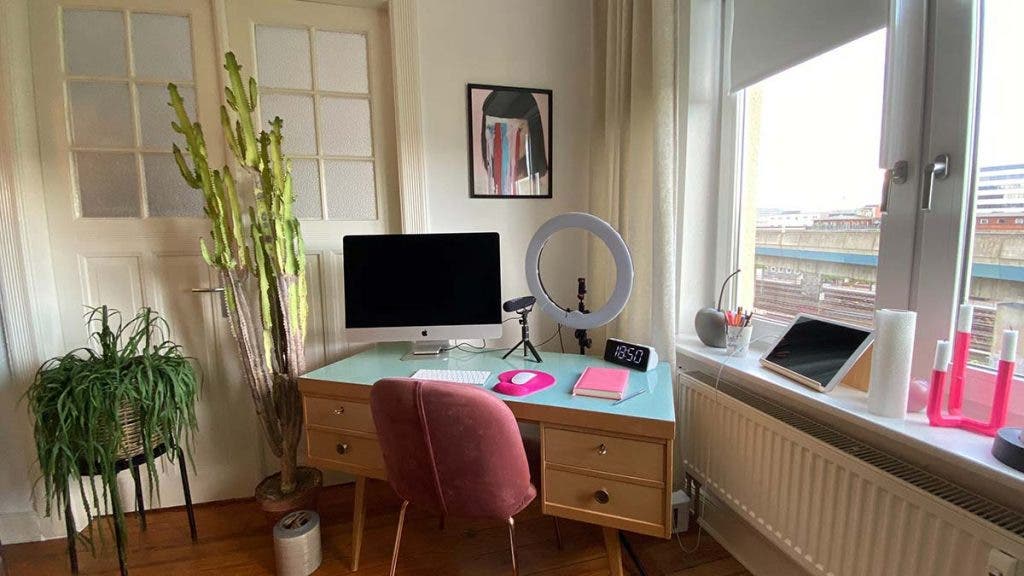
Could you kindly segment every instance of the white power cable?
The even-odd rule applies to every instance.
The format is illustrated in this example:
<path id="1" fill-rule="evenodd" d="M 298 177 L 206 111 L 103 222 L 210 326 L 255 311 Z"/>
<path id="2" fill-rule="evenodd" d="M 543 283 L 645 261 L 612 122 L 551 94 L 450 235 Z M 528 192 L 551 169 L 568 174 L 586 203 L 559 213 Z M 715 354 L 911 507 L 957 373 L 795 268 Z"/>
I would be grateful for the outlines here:
<path id="1" fill-rule="evenodd" d="M 752 341 L 746 346 L 742 348 L 738 348 L 732 352 L 727 354 L 720 364 L 716 377 L 714 385 L 715 399 L 716 407 L 720 399 L 720 389 L 721 377 L 731 358 L 739 357 L 739 353 L 746 354 L 752 345 L 764 340 L 777 340 L 782 336 L 778 335 L 767 335 L 758 338 Z M 696 543 L 691 549 L 684 548 L 679 533 L 676 533 L 676 540 L 682 552 L 687 555 L 697 551 L 700 546 L 703 527 L 699 522 Z M 712 466 L 712 458 L 713 454 L 710 442 L 708 442 L 706 447 L 707 451 L 706 463 L 707 462 L 705 477 L 710 477 Z M 701 512 L 703 512 L 703 507 L 698 495 L 697 501 L 694 502 L 694 506 L 701 507 Z"/>

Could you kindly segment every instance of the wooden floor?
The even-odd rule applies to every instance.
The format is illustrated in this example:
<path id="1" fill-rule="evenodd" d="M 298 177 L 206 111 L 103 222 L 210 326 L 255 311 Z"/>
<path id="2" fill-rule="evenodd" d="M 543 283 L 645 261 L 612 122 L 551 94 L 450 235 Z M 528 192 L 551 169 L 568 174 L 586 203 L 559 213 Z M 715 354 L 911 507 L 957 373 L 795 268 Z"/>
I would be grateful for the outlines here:
<path id="1" fill-rule="evenodd" d="M 193 545 L 189 540 L 187 518 L 183 509 L 158 510 L 148 514 L 149 530 L 142 534 L 136 517 L 128 516 L 130 575 L 273 575 L 275 570 L 271 529 L 252 499 L 200 505 L 196 509 L 200 543 Z M 442 532 L 437 519 L 410 509 L 398 566 L 398 575 L 511 575 L 506 526 L 502 523 L 451 520 Z M 316 576 L 387 575 L 400 502 L 386 483 L 371 481 L 368 488 L 367 521 L 360 571 L 349 572 L 350 537 L 353 490 L 352 484 L 324 489 L 319 507 L 322 518 L 323 563 Z M 517 540 L 522 575 L 565 576 L 592 576 L 608 574 L 608 565 L 600 529 L 591 525 L 561 520 L 564 550 L 557 550 L 552 518 L 542 516 L 536 502 L 516 518 Z M 705 533 L 697 550 L 686 554 L 675 540 L 664 540 L 629 534 L 629 539 L 650 576 L 727 576 L 750 574 Z M 8 576 L 36 576 L 69 574 L 65 539 L 3 546 L 0 552 Z M 94 557 L 80 548 L 81 574 L 117 574 L 117 560 L 108 537 L 106 546 Z M 688 551 L 696 545 L 696 529 L 681 539 Z M 639 574 L 633 565 L 625 559 L 627 574 Z"/>

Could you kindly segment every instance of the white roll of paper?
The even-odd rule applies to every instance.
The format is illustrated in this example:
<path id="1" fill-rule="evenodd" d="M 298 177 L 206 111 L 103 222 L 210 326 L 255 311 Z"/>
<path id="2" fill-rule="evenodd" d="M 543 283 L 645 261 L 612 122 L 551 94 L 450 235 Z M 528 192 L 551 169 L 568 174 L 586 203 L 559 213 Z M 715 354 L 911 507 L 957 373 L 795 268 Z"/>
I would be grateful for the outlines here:
<path id="1" fill-rule="evenodd" d="M 906 416 L 910 381 L 912 357 L 916 323 L 916 312 L 910 311 L 882 309 L 875 312 L 875 338 L 873 346 L 870 381 L 868 393 L 868 408 L 871 413 L 884 417 L 901 418 Z"/>
<path id="2" fill-rule="evenodd" d="M 302 510 L 290 513 L 280 520 L 273 528 L 275 554 L 278 576 L 310 576 L 321 564 L 320 518 L 315 511 Z"/>

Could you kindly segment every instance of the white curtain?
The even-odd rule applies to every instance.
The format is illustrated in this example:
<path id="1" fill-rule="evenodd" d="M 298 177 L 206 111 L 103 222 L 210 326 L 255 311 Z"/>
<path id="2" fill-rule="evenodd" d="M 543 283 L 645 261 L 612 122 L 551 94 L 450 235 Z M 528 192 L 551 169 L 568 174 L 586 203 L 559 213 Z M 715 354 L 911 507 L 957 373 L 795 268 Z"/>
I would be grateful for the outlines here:
<path id="1" fill-rule="evenodd" d="M 616 228 L 628 244 L 635 268 L 634 289 L 624 312 L 608 326 L 593 331 L 593 340 L 601 346 L 607 336 L 656 346 L 660 358 L 671 363 L 673 380 L 675 375 L 676 285 L 676 110 L 675 45 L 676 7 L 672 0 L 594 0 L 594 79 L 595 93 L 590 188 L 590 211 Z M 606 301 L 615 281 L 614 264 L 601 241 L 591 238 L 588 250 L 589 301 L 596 307 Z M 681 461 L 675 464 L 678 479 Z M 677 435 L 682 423 L 677 420 Z"/>

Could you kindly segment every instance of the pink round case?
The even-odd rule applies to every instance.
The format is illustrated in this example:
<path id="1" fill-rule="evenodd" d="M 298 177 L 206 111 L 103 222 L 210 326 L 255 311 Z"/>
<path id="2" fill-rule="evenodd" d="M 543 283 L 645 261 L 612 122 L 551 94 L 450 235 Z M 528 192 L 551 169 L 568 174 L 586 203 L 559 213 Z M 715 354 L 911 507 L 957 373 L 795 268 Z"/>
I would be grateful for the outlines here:
<path id="1" fill-rule="evenodd" d="M 533 370 L 509 370 L 498 375 L 499 381 L 494 387 L 493 390 L 501 394 L 512 396 L 525 396 L 547 388 L 551 386 L 555 383 L 555 379 L 552 375 L 545 372 Z M 523 384 L 516 384 L 511 381 L 512 377 L 521 372 L 531 373 L 535 375 L 532 379 Z"/>

